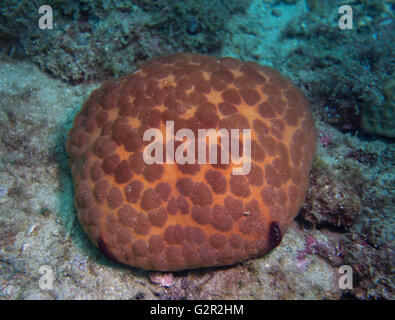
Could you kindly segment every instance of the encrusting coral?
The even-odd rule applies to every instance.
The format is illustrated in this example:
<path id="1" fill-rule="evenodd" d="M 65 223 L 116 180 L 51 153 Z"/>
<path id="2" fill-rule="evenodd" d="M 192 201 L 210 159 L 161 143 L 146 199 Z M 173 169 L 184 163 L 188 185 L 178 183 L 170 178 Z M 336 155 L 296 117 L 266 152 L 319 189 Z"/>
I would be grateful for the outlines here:
<path id="1" fill-rule="evenodd" d="M 197 54 L 178 54 L 155 59 L 143 65 L 134 73 L 106 83 L 99 89 L 93 92 L 76 117 L 67 142 L 75 190 L 75 203 L 82 226 L 91 239 L 109 259 L 143 269 L 169 271 L 233 264 L 268 252 L 279 244 L 284 233 L 303 203 L 309 181 L 309 170 L 315 150 L 316 131 L 308 103 L 299 90 L 272 68 L 230 58 L 218 58 Z M 166 136 L 166 121 L 174 121 L 174 133 L 183 128 L 190 129 L 197 138 L 199 129 L 251 129 L 251 170 L 245 175 L 234 175 L 232 170 L 237 167 L 234 163 L 180 164 L 147 164 L 142 154 L 151 141 L 143 141 L 143 133 L 154 127 Z M 216 146 L 223 152 L 219 139 Z M 176 141 L 175 148 L 182 144 Z"/>

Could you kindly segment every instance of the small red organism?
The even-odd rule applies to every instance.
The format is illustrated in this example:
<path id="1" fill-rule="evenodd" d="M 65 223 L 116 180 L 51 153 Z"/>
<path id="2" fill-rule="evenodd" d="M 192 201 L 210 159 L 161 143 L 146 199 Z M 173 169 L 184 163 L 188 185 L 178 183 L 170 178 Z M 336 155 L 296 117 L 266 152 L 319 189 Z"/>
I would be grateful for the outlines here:
<path id="1" fill-rule="evenodd" d="M 168 287 L 172 286 L 175 282 L 175 280 L 172 273 L 152 272 L 150 273 L 149 274 L 149 278 L 151 282 L 155 284 L 159 284 L 162 287 Z"/>
<path id="2" fill-rule="evenodd" d="M 326 148 L 327 147 L 333 143 L 332 139 L 332 135 L 328 133 L 324 132 L 321 136 L 320 134 L 320 142 L 323 146 L 324 147 Z"/>

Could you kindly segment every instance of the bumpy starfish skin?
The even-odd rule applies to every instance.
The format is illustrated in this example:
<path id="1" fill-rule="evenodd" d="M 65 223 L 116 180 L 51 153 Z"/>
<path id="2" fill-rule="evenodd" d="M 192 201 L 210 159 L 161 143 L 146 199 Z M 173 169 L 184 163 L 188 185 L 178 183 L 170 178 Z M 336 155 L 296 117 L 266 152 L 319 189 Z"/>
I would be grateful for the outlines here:
<path id="1" fill-rule="evenodd" d="M 92 240 L 109 259 L 144 269 L 167 271 L 233 264 L 268 252 L 280 243 L 282 236 L 296 215 L 304 200 L 309 181 L 309 170 L 315 150 L 316 131 L 308 103 L 299 90 L 272 68 L 230 58 L 218 58 L 196 54 L 177 54 L 155 59 L 145 64 L 132 74 L 106 83 L 99 89 L 94 91 L 76 116 L 67 144 L 75 190 L 75 203 L 81 225 Z M 251 171 L 245 175 L 233 175 L 232 170 L 237 164 L 146 164 L 143 158 L 144 148 L 151 142 L 142 140 L 144 132 L 151 128 L 159 129 L 165 138 L 165 121 L 174 121 L 175 131 L 187 127 L 197 135 L 198 129 L 251 129 Z"/>

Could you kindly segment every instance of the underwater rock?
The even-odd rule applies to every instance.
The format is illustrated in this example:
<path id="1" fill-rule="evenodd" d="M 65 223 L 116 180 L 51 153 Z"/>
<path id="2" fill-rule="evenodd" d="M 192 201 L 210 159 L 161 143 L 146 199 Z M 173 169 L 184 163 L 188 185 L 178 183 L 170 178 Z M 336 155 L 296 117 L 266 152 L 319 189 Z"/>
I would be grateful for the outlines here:
<path id="1" fill-rule="evenodd" d="M 363 129 L 370 133 L 388 137 L 391 138 L 395 138 L 395 80 L 393 77 L 389 77 L 389 78 L 384 84 L 383 90 L 384 96 L 384 102 L 380 105 L 375 105 L 373 104 L 364 106 L 361 117 Z"/>

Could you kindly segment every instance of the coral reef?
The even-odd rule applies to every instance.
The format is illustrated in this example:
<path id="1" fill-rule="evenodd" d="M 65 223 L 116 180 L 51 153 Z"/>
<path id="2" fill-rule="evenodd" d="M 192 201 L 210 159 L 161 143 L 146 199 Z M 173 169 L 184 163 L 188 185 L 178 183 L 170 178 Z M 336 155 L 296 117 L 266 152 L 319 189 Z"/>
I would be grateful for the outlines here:
<path id="1" fill-rule="evenodd" d="M 243 13 L 249 2 L 248 0 L 223 2 L 219 0 L 187 1 L 172 2 L 166 1 L 128 1 L 102 0 L 98 1 L 74 0 L 56 0 L 51 3 L 54 14 L 54 30 L 40 30 L 37 26 L 39 5 L 46 4 L 44 0 L 26 1 L 7 0 L 0 10 L 0 50 L 11 56 L 29 57 L 44 70 L 56 77 L 75 84 L 92 80 L 121 76 L 134 70 L 136 65 L 153 57 L 180 51 L 196 51 L 208 53 L 221 49 L 224 29 L 223 27 L 231 15 Z"/>
<path id="2" fill-rule="evenodd" d="M 332 245 L 320 245 L 320 241 L 315 240 L 310 241 L 306 249 L 300 254 L 299 261 L 301 268 L 307 262 L 306 255 L 314 254 L 326 259 L 334 266 L 345 264 L 352 266 L 355 277 L 354 290 L 347 290 L 344 294 L 344 298 L 377 299 L 393 299 L 392 275 L 394 266 L 393 248 L 394 244 L 395 217 L 393 213 L 394 199 L 394 187 L 395 175 L 393 171 L 395 149 L 393 145 L 387 145 L 383 142 L 361 142 L 357 137 L 342 134 L 326 124 L 318 122 L 318 127 L 322 129 L 321 136 L 331 136 L 330 144 L 319 144 L 317 155 L 312 167 L 311 178 L 311 185 L 308 191 L 306 200 L 297 219 L 305 229 L 310 230 L 318 229 L 326 233 L 330 231 L 329 238 Z"/>
<path id="3" fill-rule="evenodd" d="M 174 2 L 164 1 L 138 0 L 132 1 L 147 11 L 153 13 L 152 21 L 148 24 L 159 31 L 163 38 L 169 39 L 171 46 L 176 48 L 181 46 L 186 51 L 205 53 L 209 53 L 217 51 L 222 48 L 222 39 L 226 30 L 224 27 L 232 15 L 244 13 L 250 2 L 249 0 L 235 1 L 207 0 L 197 1 L 191 0 Z"/>
<path id="4" fill-rule="evenodd" d="M 379 105 L 374 104 L 366 105 L 363 110 L 361 115 L 362 121 L 362 126 L 367 132 L 384 136 L 391 138 L 395 138 L 395 85 L 394 74 L 392 74 L 388 76 L 388 78 L 383 84 L 383 90 L 384 98 L 383 102 Z"/>
<path id="5" fill-rule="evenodd" d="M 217 59 L 210 56 L 195 54 L 177 54 L 152 60 L 132 74 L 105 84 L 93 93 L 76 116 L 67 144 L 76 194 L 75 202 L 81 224 L 92 240 L 109 259 L 145 269 L 166 271 L 232 264 L 268 252 L 279 244 L 283 234 L 303 203 L 308 183 L 308 175 L 315 148 L 316 132 L 308 104 L 299 90 L 272 68 L 230 58 Z M 197 148 L 192 157 L 193 162 L 169 164 L 148 163 L 143 157 L 145 130 L 158 127 L 164 138 L 168 136 L 167 121 L 174 121 L 174 133 L 186 128 L 198 139 L 198 130 L 221 129 L 230 131 L 236 129 L 251 129 L 250 154 L 246 154 L 246 136 L 242 137 L 244 159 L 251 162 L 250 170 L 235 176 L 234 152 L 225 146 L 223 139 L 207 147 L 211 152 L 203 155 L 208 164 L 197 164 L 194 160 L 200 158 L 201 147 Z M 213 147 L 219 150 L 214 163 L 209 161 Z M 162 143 L 167 149 L 155 152 L 173 153 L 167 148 L 171 140 Z M 223 162 L 224 153 L 228 154 L 233 162 Z M 183 144 L 176 140 L 175 155 Z M 182 152 L 191 153 L 189 147 Z"/>
<path id="6" fill-rule="evenodd" d="M 358 193 L 355 189 L 359 187 L 358 185 L 351 185 L 346 181 L 349 181 L 349 176 L 344 177 L 344 175 L 339 176 L 335 176 L 333 172 L 328 169 L 323 164 L 319 165 L 317 160 L 314 166 L 314 170 L 312 173 L 311 186 L 308 192 L 306 201 L 301 212 L 305 220 L 311 223 L 316 227 L 323 227 L 323 226 L 348 230 L 362 211 L 362 207 Z"/>
<path id="7" fill-rule="evenodd" d="M 293 19 L 283 31 L 283 38 L 299 40 L 299 45 L 290 52 L 284 65 L 294 76 L 297 83 L 301 82 L 308 90 L 308 97 L 318 111 L 317 115 L 323 120 L 346 132 L 354 132 L 358 130 L 393 138 L 393 92 L 390 88 L 395 69 L 394 26 L 393 13 L 384 2 L 372 1 L 357 1 L 353 6 L 354 19 L 355 25 L 353 29 L 342 31 L 337 26 L 339 15 L 332 9 L 340 5 L 341 1 L 333 0 L 324 2 L 308 1 L 310 11 L 303 16 Z"/>
<path id="8" fill-rule="evenodd" d="M 334 299 L 394 299 L 395 179 L 395 149 L 393 137 L 394 3 L 390 0 L 355 0 L 348 2 L 354 10 L 353 30 L 338 30 L 338 9 L 345 1 L 337 0 L 162 1 L 136 0 L 50 0 L 54 15 L 54 30 L 40 30 L 37 26 L 39 6 L 49 2 L 42 0 L 2 0 L 0 9 L 0 299 Z M 138 64 L 154 56 L 183 51 L 204 52 L 272 66 L 291 79 L 305 94 L 311 103 L 318 132 L 317 150 L 310 177 L 311 185 L 296 221 L 292 222 L 279 245 L 267 255 L 227 267 L 208 268 L 161 274 L 156 274 L 110 262 L 92 243 L 77 221 L 68 156 L 64 146 L 76 112 L 103 79 L 132 73 Z M 337 285 L 340 265 L 349 265 L 353 271 L 353 288 L 344 290 Z M 51 267 L 54 277 L 53 290 L 44 290 L 39 287 L 41 266 Z"/>

